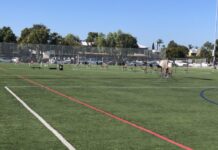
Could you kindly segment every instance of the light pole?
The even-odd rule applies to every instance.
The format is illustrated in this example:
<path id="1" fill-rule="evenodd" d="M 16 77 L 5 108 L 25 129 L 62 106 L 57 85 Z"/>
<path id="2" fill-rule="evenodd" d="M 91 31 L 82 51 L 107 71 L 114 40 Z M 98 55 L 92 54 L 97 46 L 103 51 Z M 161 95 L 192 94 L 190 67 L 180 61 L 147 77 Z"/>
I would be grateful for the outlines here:
<path id="1" fill-rule="evenodd" d="M 218 19 L 218 0 L 216 0 L 216 12 L 215 25 L 215 42 L 213 52 L 212 54 L 213 58 L 213 66 L 215 70 L 216 68 L 216 52 L 217 42 L 216 44 L 217 38 L 217 33 Z"/>

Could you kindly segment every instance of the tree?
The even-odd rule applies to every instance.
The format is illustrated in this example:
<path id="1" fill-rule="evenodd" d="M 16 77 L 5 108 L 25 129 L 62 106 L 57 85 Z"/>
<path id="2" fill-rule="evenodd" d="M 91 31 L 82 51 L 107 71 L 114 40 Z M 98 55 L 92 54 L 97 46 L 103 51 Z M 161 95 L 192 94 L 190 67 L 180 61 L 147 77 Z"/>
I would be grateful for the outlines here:
<path id="1" fill-rule="evenodd" d="M 120 29 L 118 32 L 110 33 L 108 34 L 106 40 L 108 48 L 109 47 L 124 48 L 138 48 L 137 39 L 130 34 L 126 33 L 123 33 Z"/>
<path id="2" fill-rule="evenodd" d="M 3 36 L 1 28 L 0 31 L 0 42 L 3 42 Z"/>
<path id="3" fill-rule="evenodd" d="M 204 58 L 208 58 L 207 59 L 209 63 L 212 59 L 212 51 L 209 51 L 205 49 L 201 49 L 200 56 L 200 57 Z"/>
<path id="4" fill-rule="evenodd" d="M 155 50 L 155 44 L 153 42 L 152 46 L 152 50 Z"/>
<path id="5" fill-rule="evenodd" d="M 63 44 L 64 41 L 63 40 L 62 36 L 55 32 L 51 33 L 50 32 L 49 39 L 49 44 L 54 45 L 59 45 Z"/>
<path id="6" fill-rule="evenodd" d="M 107 35 L 106 42 L 107 47 L 115 48 L 116 47 L 116 43 L 117 33 L 110 33 Z"/>
<path id="7" fill-rule="evenodd" d="M 115 60 L 119 63 L 123 61 L 127 56 L 127 55 L 134 50 L 130 48 L 138 48 L 137 39 L 130 34 L 122 32 L 120 29 L 119 31 L 107 34 L 106 41 L 107 47 L 111 47 L 112 48 L 111 51 L 113 55 Z"/>
<path id="8" fill-rule="evenodd" d="M 188 47 L 189 49 L 193 49 L 195 47 L 191 44 L 189 44 Z"/>
<path id="9" fill-rule="evenodd" d="M 17 43 L 15 42 L 17 42 L 17 38 L 16 35 L 15 35 L 10 27 L 2 27 L 4 28 L 0 29 L 0 42 Z"/>
<path id="10" fill-rule="evenodd" d="M 218 57 L 218 38 L 216 41 L 216 46 L 217 44 L 215 51 L 216 60 Z"/>
<path id="11" fill-rule="evenodd" d="M 99 33 L 97 38 L 96 41 L 96 46 L 100 48 L 108 46 L 107 45 L 105 35 L 103 33 Z"/>
<path id="12" fill-rule="evenodd" d="M 168 48 L 177 47 L 179 45 L 174 41 L 173 40 L 169 42 L 168 47 Z"/>
<path id="13" fill-rule="evenodd" d="M 72 34 L 69 34 L 65 36 L 64 39 L 63 43 L 64 45 L 73 46 L 81 46 L 80 39 L 80 38 Z"/>
<path id="14" fill-rule="evenodd" d="M 172 41 L 170 41 L 166 50 L 167 59 L 168 57 L 169 59 L 176 58 L 186 58 L 189 51 L 190 50 L 186 47 L 182 45 L 178 45 L 176 42 Z"/>
<path id="15" fill-rule="evenodd" d="M 205 42 L 203 46 L 206 50 L 211 51 L 214 49 L 214 44 L 210 43 L 212 42 L 206 41 L 208 42 Z"/>
<path id="16" fill-rule="evenodd" d="M 34 24 L 32 28 L 26 28 L 22 30 L 20 40 L 19 38 L 19 43 L 23 43 L 38 44 L 48 44 L 49 40 L 50 29 L 49 29 L 45 26 L 40 24 L 36 24 L 35 26 Z"/>
<path id="17" fill-rule="evenodd" d="M 19 39 L 18 38 L 18 43 L 28 43 L 28 35 L 30 34 L 31 30 L 28 28 L 26 28 L 21 31 L 21 35 Z"/>
<path id="18" fill-rule="evenodd" d="M 91 46 L 96 46 L 96 42 L 98 37 L 98 33 L 96 32 L 90 32 L 89 31 L 88 36 L 86 40 L 87 43 L 90 43 Z"/>
<path id="19" fill-rule="evenodd" d="M 211 42 L 207 41 L 208 42 L 205 42 L 203 46 L 202 46 L 200 50 L 201 50 L 200 53 L 200 57 L 205 58 L 207 58 L 208 62 L 212 61 L 212 52 L 214 48 L 214 46 Z"/>
<path id="20" fill-rule="evenodd" d="M 158 39 L 157 42 L 157 50 L 159 50 L 160 46 L 160 45 L 164 43 L 162 39 Z"/>
<path id="21" fill-rule="evenodd" d="M 120 34 L 119 33 L 117 39 L 116 43 L 116 47 L 123 48 L 138 48 L 137 41 L 137 39 L 132 36 L 132 35 L 124 33 Z"/>

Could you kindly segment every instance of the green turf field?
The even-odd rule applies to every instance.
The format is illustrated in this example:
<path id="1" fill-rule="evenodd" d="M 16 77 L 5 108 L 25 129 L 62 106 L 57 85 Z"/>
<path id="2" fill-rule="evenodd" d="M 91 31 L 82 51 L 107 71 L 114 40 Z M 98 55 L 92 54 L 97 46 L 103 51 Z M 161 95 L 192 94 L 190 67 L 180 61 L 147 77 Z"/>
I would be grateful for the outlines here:
<path id="1" fill-rule="evenodd" d="M 150 134 L 142 131 L 130 125 L 77 103 L 67 98 L 50 91 L 44 87 L 33 84 L 33 82 L 47 87 L 69 97 L 73 97 L 82 102 L 126 120 L 139 126 L 145 128 L 193 149 L 204 150 L 218 150 L 218 80 L 218 71 L 206 69 L 190 69 L 188 72 L 178 68 L 172 79 L 161 79 L 157 73 L 150 71 L 146 74 L 141 69 L 123 71 L 118 67 L 111 67 L 107 70 L 94 67 L 92 68 L 77 68 L 69 65 L 64 66 L 64 71 L 50 70 L 46 68 L 42 69 L 31 69 L 28 65 L 0 64 L 0 149 L 9 150 L 38 150 L 67 149 L 64 145 L 15 99 L 11 94 L 6 91 L 5 86 L 9 88 L 60 133 L 78 150 L 172 150 L 181 148 L 175 145 Z M 203 99 L 200 95 L 201 91 L 205 90 L 203 94 L 207 99 L 212 100 L 212 103 Z M 31 83 L 26 80 L 33 81 Z"/>

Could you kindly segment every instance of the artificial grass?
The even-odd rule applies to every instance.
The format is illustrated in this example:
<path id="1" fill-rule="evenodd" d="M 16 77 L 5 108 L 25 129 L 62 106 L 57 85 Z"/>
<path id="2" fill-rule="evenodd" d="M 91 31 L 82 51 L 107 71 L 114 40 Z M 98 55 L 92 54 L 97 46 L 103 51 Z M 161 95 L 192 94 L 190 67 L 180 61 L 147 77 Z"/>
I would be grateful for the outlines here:
<path id="1" fill-rule="evenodd" d="M 6 141 L 1 139 L 8 138 L 9 143 L 4 144 L 6 149 L 16 149 L 16 147 L 23 149 L 39 149 L 45 147 L 45 149 L 64 149 L 60 142 L 55 139 L 49 131 L 47 131 L 23 108 L 2 88 L 7 85 L 10 88 L 30 106 L 54 127 L 64 135 L 67 140 L 80 150 L 124 149 L 127 150 L 134 149 L 138 150 L 151 149 L 179 149 L 177 146 L 173 145 L 118 121 L 98 113 L 90 109 L 73 102 L 39 87 L 35 87 L 17 76 L 22 75 L 34 81 L 47 85 L 52 88 L 69 96 L 75 97 L 80 100 L 144 127 L 161 134 L 171 139 L 190 147 L 194 149 L 218 149 L 218 143 L 217 145 L 218 136 L 216 132 L 218 121 L 216 114 L 218 114 L 218 106 L 210 104 L 200 98 L 199 94 L 202 89 L 218 85 L 218 72 L 205 69 L 191 69 L 187 73 L 183 69 L 179 69 L 172 79 L 161 79 L 157 73 L 150 71 L 147 75 L 139 68 L 135 71 L 123 71 L 118 67 L 111 67 L 107 70 L 92 68 L 88 68 L 76 69 L 69 65 L 65 66 L 64 71 L 52 71 L 47 69 L 37 70 L 30 69 L 27 65 L 9 65 L 5 64 L 0 66 L 3 70 L 0 75 L 1 97 L 1 102 L 6 104 L 0 105 L 2 119 L 1 123 L 2 130 L 6 130 L 8 122 L 13 125 L 8 131 L 16 131 L 25 138 L 23 140 L 8 133 L 0 135 L 0 145 Z M 4 109 L 16 110 L 21 109 L 19 116 L 26 122 L 20 127 L 29 129 L 27 133 L 20 131 L 18 132 L 14 126 L 19 123 L 16 119 L 18 114 L 8 114 Z M 207 96 L 217 100 L 217 90 L 206 92 Z M 41 129 L 40 131 L 32 129 L 33 125 Z M 56 141 L 47 148 L 49 141 Z M 11 123 L 7 118 L 11 116 Z M 31 133 L 34 138 L 29 138 Z M 44 138 L 39 138 L 42 133 Z M 33 142 L 39 140 L 39 143 Z M 15 103 L 14 105 L 9 103 Z"/>

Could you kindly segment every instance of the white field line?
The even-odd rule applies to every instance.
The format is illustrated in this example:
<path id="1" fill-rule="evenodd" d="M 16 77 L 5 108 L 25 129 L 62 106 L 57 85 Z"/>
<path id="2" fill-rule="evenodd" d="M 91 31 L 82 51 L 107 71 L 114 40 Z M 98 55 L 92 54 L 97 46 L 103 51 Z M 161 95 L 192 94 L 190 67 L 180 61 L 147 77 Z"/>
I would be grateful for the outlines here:
<path id="1" fill-rule="evenodd" d="M 218 88 L 218 86 L 211 86 L 203 87 L 199 87 L 195 86 L 197 87 L 181 86 L 182 87 L 176 86 L 163 87 L 141 86 L 51 86 L 53 85 L 49 86 L 49 87 L 54 88 L 60 88 L 64 89 L 75 88 L 91 88 L 89 89 L 93 88 L 106 89 L 196 89 L 213 88 Z M 12 85 L 9 87 L 18 88 L 39 88 L 39 86 L 12 86 Z"/>
<path id="2" fill-rule="evenodd" d="M 64 145 L 70 150 L 76 150 L 62 135 L 49 124 L 39 115 L 33 110 L 22 100 L 14 93 L 6 86 L 5 89 L 17 99 L 17 101 L 18 101 L 33 115 L 49 130 L 60 140 L 63 144 Z"/>

